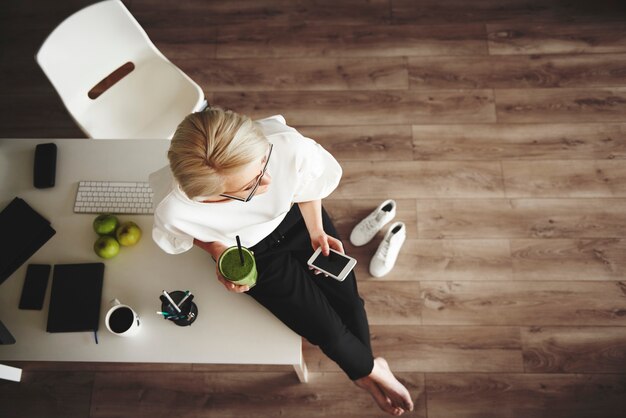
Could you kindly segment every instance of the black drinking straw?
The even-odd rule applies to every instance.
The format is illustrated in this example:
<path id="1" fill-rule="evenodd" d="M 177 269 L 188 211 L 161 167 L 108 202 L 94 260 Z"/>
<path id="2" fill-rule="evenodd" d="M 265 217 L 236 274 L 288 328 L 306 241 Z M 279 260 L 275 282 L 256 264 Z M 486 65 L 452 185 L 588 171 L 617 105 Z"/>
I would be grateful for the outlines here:
<path id="1" fill-rule="evenodd" d="M 240 238 L 237 234 L 236 236 L 236 240 L 239 254 L 241 265 L 242 267 L 244 264 L 244 258 L 241 245 Z"/>

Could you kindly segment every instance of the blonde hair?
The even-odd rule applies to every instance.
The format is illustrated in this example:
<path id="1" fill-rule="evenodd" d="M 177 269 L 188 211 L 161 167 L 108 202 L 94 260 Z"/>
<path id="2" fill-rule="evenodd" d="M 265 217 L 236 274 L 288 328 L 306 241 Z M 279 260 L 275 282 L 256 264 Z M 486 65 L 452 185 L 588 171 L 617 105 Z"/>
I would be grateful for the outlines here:
<path id="1" fill-rule="evenodd" d="M 188 115 L 179 125 L 174 133 L 168 153 L 170 167 L 174 177 L 185 194 L 191 199 L 202 196 L 213 196 L 223 193 L 225 177 L 237 171 L 266 153 L 269 142 L 255 123 L 249 117 L 217 107 L 210 107 L 203 111 Z"/>

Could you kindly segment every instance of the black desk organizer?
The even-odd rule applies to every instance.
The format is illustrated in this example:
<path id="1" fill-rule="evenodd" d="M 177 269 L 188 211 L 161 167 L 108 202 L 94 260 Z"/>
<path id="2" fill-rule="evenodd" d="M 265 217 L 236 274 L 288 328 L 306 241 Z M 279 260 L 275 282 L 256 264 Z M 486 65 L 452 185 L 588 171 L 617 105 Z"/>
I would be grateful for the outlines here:
<path id="1" fill-rule="evenodd" d="M 164 318 L 180 326 L 189 326 L 197 319 L 198 313 L 197 305 L 193 301 L 193 295 L 190 295 L 184 303 L 179 307 L 181 311 L 180 314 L 164 295 L 162 295 L 158 298 L 162 301 L 161 307 L 161 311 L 171 315 Z M 185 295 L 185 292 L 177 290 L 168 293 L 174 303 L 178 304 L 182 300 Z"/>

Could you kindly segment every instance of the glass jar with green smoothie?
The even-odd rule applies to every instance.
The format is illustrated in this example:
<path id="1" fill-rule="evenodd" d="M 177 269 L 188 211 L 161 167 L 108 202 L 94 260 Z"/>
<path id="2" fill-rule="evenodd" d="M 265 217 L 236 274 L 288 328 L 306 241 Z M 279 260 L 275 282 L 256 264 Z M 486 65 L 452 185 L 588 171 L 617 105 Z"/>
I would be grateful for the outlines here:
<path id="1" fill-rule="evenodd" d="M 221 275 L 228 280 L 237 285 L 253 287 L 256 283 L 257 277 L 257 272 L 255 259 L 253 253 L 245 247 L 241 247 L 241 256 L 237 245 L 226 249 L 218 259 L 218 268 Z M 243 263 L 240 261 L 243 255 Z"/>

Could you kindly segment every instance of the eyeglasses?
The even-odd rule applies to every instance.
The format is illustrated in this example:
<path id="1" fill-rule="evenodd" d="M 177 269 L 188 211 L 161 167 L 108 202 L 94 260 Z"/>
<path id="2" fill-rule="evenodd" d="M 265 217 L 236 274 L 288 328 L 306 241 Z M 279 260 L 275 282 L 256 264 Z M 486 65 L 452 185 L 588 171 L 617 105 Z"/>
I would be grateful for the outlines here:
<path id="1" fill-rule="evenodd" d="M 249 194 L 246 198 L 225 194 L 220 194 L 219 196 L 239 201 L 246 202 L 250 201 L 255 194 L 262 180 L 262 179 L 266 172 L 270 158 L 271 154 L 272 154 L 273 144 L 270 143 L 269 147 L 269 151 L 266 160 L 265 164 L 261 172 L 258 176 L 254 185 L 251 190 Z"/>

